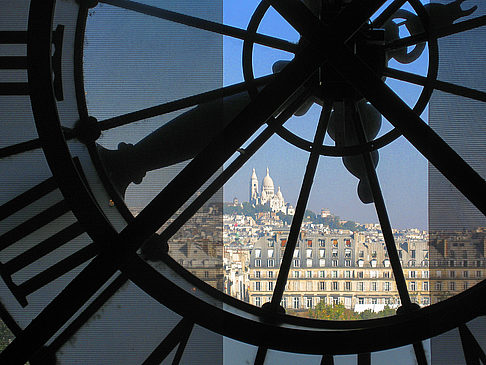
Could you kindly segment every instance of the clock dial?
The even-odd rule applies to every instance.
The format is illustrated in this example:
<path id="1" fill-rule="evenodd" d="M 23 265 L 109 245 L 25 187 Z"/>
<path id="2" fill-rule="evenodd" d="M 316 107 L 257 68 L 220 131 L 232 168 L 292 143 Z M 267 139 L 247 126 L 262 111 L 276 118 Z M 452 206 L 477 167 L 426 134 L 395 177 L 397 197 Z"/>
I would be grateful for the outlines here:
<path id="1" fill-rule="evenodd" d="M 426 159 L 482 213 L 486 213 L 483 193 L 486 188 L 483 177 L 419 116 L 437 90 L 484 103 L 483 91 L 439 79 L 437 39 L 482 27 L 482 16 L 452 24 L 458 18 L 472 15 L 476 9 L 462 10 L 459 0 L 446 8 L 421 5 L 421 1 L 393 1 L 376 14 L 386 1 L 269 1 L 257 6 L 247 29 L 224 24 L 220 19 L 206 20 L 204 10 L 185 13 L 181 10 L 123 0 L 85 1 L 31 1 L 12 8 L 2 16 L 28 27 L 0 29 L 0 69 L 0 98 L 5 120 L 14 115 L 23 117 L 18 125 L 1 125 L 10 138 L 0 146 L 2 174 L 12 186 L 1 190 L 0 218 L 1 314 L 16 333 L 16 338 L 0 355 L 4 363 L 47 362 L 73 363 L 82 358 L 101 363 L 199 363 L 221 362 L 223 345 L 240 349 L 254 363 L 282 362 L 286 352 L 311 363 L 331 364 L 346 361 L 341 355 L 350 353 L 358 364 L 374 363 L 381 350 L 407 346 L 419 364 L 426 364 L 428 348 L 421 341 L 457 331 L 467 364 L 484 361 L 484 352 L 472 330 L 477 317 L 483 315 L 484 282 L 440 303 L 422 309 L 413 302 L 401 264 L 377 170 L 378 150 L 402 134 Z M 260 308 L 237 300 L 216 289 L 223 282 L 206 283 L 185 269 L 170 250 L 177 246 L 174 236 L 275 133 L 308 154 L 293 219 L 270 301 Z M 344 165 L 359 181 L 356 192 L 363 203 L 374 202 L 401 305 L 395 317 L 351 322 L 320 321 L 286 315 L 282 303 L 301 228 L 321 155 L 343 156 Z M 91 40 L 85 37 L 86 20 L 109 5 L 135 16 L 153 18 L 183 33 L 189 28 L 207 35 L 197 37 L 203 50 L 211 36 L 218 42 L 222 36 L 243 40 L 243 82 L 223 87 L 219 77 L 206 84 L 174 87 L 173 94 L 150 106 L 142 95 L 136 108 L 104 99 L 117 111 L 98 116 L 86 101 L 82 58 Z M 174 168 L 172 177 L 161 185 L 135 217 L 128 209 L 132 183 L 143 183 L 154 170 Z M 251 62 L 254 43 L 289 53 L 291 60 L 274 62 L 273 74 L 254 78 Z M 282 126 L 295 114 L 304 114 L 313 102 L 322 105 L 313 140 L 306 140 Z M 270 8 L 301 34 L 298 44 L 258 32 L 258 26 Z M 383 81 L 386 76 L 422 86 L 411 107 Z M 204 74 L 183 51 L 179 56 L 183 66 L 172 69 L 183 81 Z M 424 52 L 428 52 L 426 72 L 420 75 L 394 66 L 412 64 Z M 395 19 L 403 19 L 408 36 L 395 35 Z M 379 135 L 381 115 L 394 127 Z M 169 71 L 160 76 L 167 84 L 175 81 Z M 169 65 L 177 60 L 175 51 L 167 56 Z M 200 63 L 208 67 L 216 67 L 201 58 Z M 110 47 L 101 49 L 108 58 Z M 325 145 L 326 133 L 333 142 Z M 129 74 L 122 80 L 129 86 Z M 135 100 L 135 88 L 129 91 Z M 185 241 L 181 249 L 189 250 Z"/>

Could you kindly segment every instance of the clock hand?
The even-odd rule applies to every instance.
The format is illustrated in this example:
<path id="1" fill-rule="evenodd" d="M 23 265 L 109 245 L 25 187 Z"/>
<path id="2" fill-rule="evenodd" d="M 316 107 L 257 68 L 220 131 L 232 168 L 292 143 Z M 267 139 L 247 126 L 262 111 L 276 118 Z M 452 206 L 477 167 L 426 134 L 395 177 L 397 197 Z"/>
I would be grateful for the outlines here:
<path id="1" fill-rule="evenodd" d="M 120 143 L 117 150 L 110 150 L 98 145 L 98 152 L 112 182 L 119 193 L 123 197 L 127 188 L 130 183 L 141 184 L 146 172 L 173 165 L 191 159 L 209 143 L 250 101 L 249 94 L 245 91 L 200 105 L 180 115 L 156 130 L 135 144 Z"/>

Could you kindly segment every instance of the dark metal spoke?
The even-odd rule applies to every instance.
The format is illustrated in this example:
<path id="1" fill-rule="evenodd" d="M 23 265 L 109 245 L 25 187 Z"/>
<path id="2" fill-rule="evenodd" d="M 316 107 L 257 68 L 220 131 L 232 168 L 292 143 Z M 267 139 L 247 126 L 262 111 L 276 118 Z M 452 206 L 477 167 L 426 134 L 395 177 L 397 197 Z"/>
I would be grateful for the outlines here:
<path id="1" fill-rule="evenodd" d="M 428 85 L 432 87 L 437 90 L 464 97 L 479 101 L 486 102 L 486 92 L 485 92 L 446 82 L 437 80 L 431 80 L 426 77 L 419 75 L 395 69 L 390 68 L 386 68 L 384 72 L 384 76 L 391 77 L 403 81 L 409 82 L 417 85 L 424 86 Z"/>
<path id="2" fill-rule="evenodd" d="M 102 131 L 111 129 L 125 125 L 145 119 L 154 117 L 173 112 L 215 100 L 220 98 L 237 94 L 248 89 L 247 83 L 244 82 L 195 95 L 143 109 L 137 111 L 114 117 L 101 121 L 98 124 Z M 267 84 L 274 78 L 274 75 L 269 75 L 267 76 L 255 79 L 253 85 L 260 86 Z"/>
<path id="3" fill-rule="evenodd" d="M 285 123 L 293 114 L 297 110 L 301 103 L 308 95 L 307 91 L 303 97 L 299 98 L 281 113 L 277 118 L 273 118 L 268 122 L 268 126 L 245 148 L 240 151 L 240 155 L 227 167 L 224 170 L 178 217 L 159 235 L 162 242 L 167 242 L 213 195 L 245 164 L 276 131 L 278 127 Z"/>
<path id="4" fill-rule="evenodd" d="M 127 0 L 101 0 L 100 2 L 125 9 L 177 23 L 204 30 L 243 40 L 250 38 L 256 43 L 273 48 L 293 53 L 297 51 L 297 45 L 291 42 L 270 36 L 259 34 L 252 34 L 243 29 L 215 22 L 191 16 L 168 10 Z"/>
<path id="5" fill-rule="evenodd" d="M 398 254 L 390 222 L 377 175 L 370 152 L 367 152 L 362 154 L 369 184 L 384 239 L 391 265 L 401 302 L 403 306 L 409 306 L 411 303 L 405 279 Z M 363 144 L 367 142 L 364 129 L 361 118 L 358 113 L 353 102 L 346 102 L 345 111 L 345 118 L 351 118 L 354 123 L 359 144 Z"/>
<path id="6" fill-rule="evenodd" d="M 192 330 L 194 323 L 185 318 L 180 321 L 164 339 L 157 347 L 147 358 L 141 365 L 146 365 L 159 364 L 165 359 L 176 346 L 185 340 L 186 342 Z"/>
<path id="7" fill-rule="evenodd" d="M 75 333 L 89 320 L 90 320 L 95 313 L 128 281 L 128 277 L 122 273 L 117 276 L 86 308 L 82 311 L 80 315 L 75 318 L 48 346 L 48 350 L 54 353 L 58 351 L 66 342 L 70 340 Z"/>
<path id="8" fill-rule="evenodd" d="M 422 342 L 416 342 L 418 343 L 414 343 L 413 346 L 414 351 L 417 362 L 418 365 L 428 365 L 424 349 L 423 344 Z"/>
<path id="9" fill-rule="evenodd" d="M 376 28 L 381 28 L 384 24 L 385 22 L 389 20 L 391 16 L 403 6 L 407 1 L 408 0 L 394 0 L 373 22 L 373 27 Z"/>
<path id="10" fill-rule="evenodd" d="M 273 292 L 271 303 L 271 310 L 276 310 L 280 304 L 287 281 L 294 252 L 300 231 L 304 215 L 318 163 L 319 155 L 319 146 L 322 145 L 327 128 L 331 113 L 332 103 L 325 101 L 321 114 L 314 138 L 312 150 L 309 157 L 297 203 L 288 238 L 281 265 L 280 266 L 275 288 Z"/>
<path id="11" fill-rule="evenodd" d="M 330 62 L 341 74 L 349 82 L 394 126 L 398 129 L 421 154 L 425 157 L 470 201 L 484 214 L 486 214 L 486 201 L 483 197 L 486 190 L 486 181 L 472 168 L 434 131 L 411 109 L 372 71 L 348 49 L 342 46 L 340 51 L 330 55 Z"/>
<path id="12" fill-rule="evenodd" d="M 460 22 L 447 26 L 436 29 L 433 33 L 433 38 L 440 38 L 456 34 L 477 28 L 481 27 L 486 25 L 486 16 L 481 16 L 476 18 Z M 422 32 L 417 34 L 406 37 L 388 42 L 385 46 L 385 49 L 390 50 L 398 49 L 406 47 L 411 46 L 427 41 L 430 35 L 426 32 Z"/>

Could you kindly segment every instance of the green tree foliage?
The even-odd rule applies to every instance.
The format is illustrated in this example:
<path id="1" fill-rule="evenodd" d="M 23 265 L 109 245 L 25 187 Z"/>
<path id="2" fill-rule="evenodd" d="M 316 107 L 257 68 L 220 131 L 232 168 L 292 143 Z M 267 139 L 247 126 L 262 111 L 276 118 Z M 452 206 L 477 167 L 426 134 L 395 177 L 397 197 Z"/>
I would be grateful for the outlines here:
<path id="1" fill-rule="evenodd" d="M 0 352 L 4 350 L 3 349 L 7 347 L 10 342 L 14 339 L 14 336 L 7 326 L 6 326 L 4 322 L 0 320 Z"/>
<path id="2" fill-rule="evenodd" d="M 313 308 L 309 309 L 308 314 L 310 318 L 318 319 L 331 320 L 361 320 L 385 317 L 395 315 L 396 311 L 388 306 L 385 306 L 384 309 L 378 312 L 373 312 L 370 308 L 364 311 L 359 313 L 354 311 L 350 309 L 346 309 L 343 304 L 328 305 L 321 301 Z"/>
<path id="3" fill-rule="evenodd" d="M 356 312 L 353 311 L 344 307 L 344 304 L 326 305 L 322 300 L 313 308 L 309 309 L 309 316 L 316 319 L 335 320 L 354 320 L 359 319 Z"/>

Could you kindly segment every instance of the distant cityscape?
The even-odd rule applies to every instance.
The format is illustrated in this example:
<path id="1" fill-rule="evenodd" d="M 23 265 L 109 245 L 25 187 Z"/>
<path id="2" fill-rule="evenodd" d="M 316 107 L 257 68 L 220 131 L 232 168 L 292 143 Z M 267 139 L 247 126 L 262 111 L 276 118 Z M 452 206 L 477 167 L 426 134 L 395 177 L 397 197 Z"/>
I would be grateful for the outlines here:
<path id="1" fill-rule="evenodd" d="M 250 177 L 248 202 L 241 202 L 236 198 L 231 202 L 207 204 L 169 240 L 169 252 L 172 258 L 202 280 L 231 296 L 259 307 L 271 300 L 283 254 L 286 247 L 294 208 L 286 201 L 279 187 L 276 192 L 268 168 L 260 186 L 254 169 Z M 340 306 L 354 313 L 377 312 L 398 308 L 401 303 L 385 242 L 379 224 L 362 224 L 338 218 L 328 209 L 324 208 L 317 214 L 307 210 L 299 235 L 281 305 L 288 313 L 304 316 L 312 315 L 314 308 L 325 306 Z M 417 229 L 393 230 L 395 243 L 411 301 L 421 306 L 433 304 L 470 288 L 486 276 L 486 229 L 479 227 L 473 230 L 431 232 Z"/>

